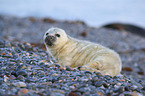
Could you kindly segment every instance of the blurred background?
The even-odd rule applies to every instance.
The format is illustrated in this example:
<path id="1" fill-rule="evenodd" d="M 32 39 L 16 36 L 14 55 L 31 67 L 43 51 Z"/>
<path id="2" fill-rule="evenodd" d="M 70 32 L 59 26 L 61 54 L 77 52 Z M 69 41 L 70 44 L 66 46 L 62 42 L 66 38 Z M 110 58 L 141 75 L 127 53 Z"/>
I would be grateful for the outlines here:
<path id="1" fill-rule="evenodd" d="M 80 20 L 85 22 L 89 25 L 97 27 L 102 26 L 102 25 L 114 22 L 118 22 L 125 23 L 134 24 L 140 26 L 145 27 L 145 0 L 0 0 L 0 14 L 11 15 L 23 17 L 29 16 L 42 17 L 48 17 L 59 20 Z"/>

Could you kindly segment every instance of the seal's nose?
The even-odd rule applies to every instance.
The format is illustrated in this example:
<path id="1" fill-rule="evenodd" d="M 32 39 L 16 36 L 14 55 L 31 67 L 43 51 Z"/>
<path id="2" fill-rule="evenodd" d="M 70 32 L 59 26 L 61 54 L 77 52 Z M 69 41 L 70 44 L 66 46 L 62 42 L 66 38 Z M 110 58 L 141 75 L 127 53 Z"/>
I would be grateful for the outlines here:
<path id="1" fill-rule="evenodd" d="M 48 35 L 45 39 L 45 43 L 50 46 L 54 45 L 53 44 L 56 40 L 55 36 Z"/>
<path id="2" fill-rule="evenodd" d="M 46 38 L 51 41 L 52 40 L 56 39 L 55 38 L 55 36 L 48 35 Z"/>

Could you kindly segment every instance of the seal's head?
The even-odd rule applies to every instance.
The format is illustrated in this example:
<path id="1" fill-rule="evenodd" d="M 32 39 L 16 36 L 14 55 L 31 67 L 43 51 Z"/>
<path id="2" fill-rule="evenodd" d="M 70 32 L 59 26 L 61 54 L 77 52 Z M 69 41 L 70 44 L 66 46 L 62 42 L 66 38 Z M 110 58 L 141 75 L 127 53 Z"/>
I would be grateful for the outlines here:
<path id="1" fill-rule="evenodd" d="M 68 39 L 66 34 L 65 31 L 59 28 L 50 28 L 46 33 L 45 31 L 44 38 L 45 45 L 49 46 L 47 47 L 58 46 L 56 45 L 60 46 L 68 41 L 66 40 Z"/>

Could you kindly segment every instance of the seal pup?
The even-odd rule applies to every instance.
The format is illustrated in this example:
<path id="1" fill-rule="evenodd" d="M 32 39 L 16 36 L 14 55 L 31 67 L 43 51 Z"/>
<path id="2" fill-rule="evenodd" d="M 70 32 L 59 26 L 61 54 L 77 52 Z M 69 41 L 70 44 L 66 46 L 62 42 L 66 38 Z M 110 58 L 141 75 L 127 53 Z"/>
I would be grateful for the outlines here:
<path id="1" fill-rule="evenodd" d="M 99 44 L 94 43 L 86 41 L 79 40 L 68 36 L 64 30 L 59 28 L 51 28 L 47 31 L 45 32 L 44 37 L 44 42 L 47 50 L 57 61 L 62 67 L 69 66 L 73 68 L 75 68 L 81 66 L 80 69 L 81 70 L 87 70 L 93 72 L 99 72 L 103 74 L 104 75 L 109 75 L 114 76 L 119 75 L 122 67 L 122 64 L 119 55 L 114 51 L 110 49 Z"/>

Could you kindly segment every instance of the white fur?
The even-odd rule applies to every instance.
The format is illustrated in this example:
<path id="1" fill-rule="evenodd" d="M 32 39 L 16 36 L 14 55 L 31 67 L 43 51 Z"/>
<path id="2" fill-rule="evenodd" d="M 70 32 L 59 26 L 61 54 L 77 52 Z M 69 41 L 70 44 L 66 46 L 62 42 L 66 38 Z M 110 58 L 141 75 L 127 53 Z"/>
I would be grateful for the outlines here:
<path id="1" fill-rule="evenodd" d="M 48 32 L 51 35 L 60 34 L 60 37 L 57 37 L 57 41 L 55 42 L 53 46 L 48 46 L 45 42 L 46 47 L 48 50 L 52 55 L 61 65 L 62 66 L 69 66 L 73 68 L 77 67 L 82 66 L 81 70 L 88 70 L 94 72 L 92 71 L 100 72 L 104 75 L 108 75 L 115 76 L 119 74 L 121 70 L 122 66 L 120 58 L 118 54 L 114 51 L 101 45 L 86 41 L 78 40 L 71 37 L 66 34 L 64 30 L 57 28 L 50 28 L 46 33 Z M 46 38 L 45 34 L 44 36 L 44 40 Z"/>

